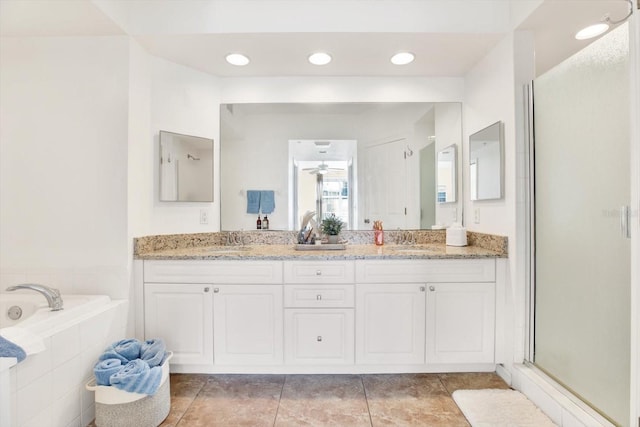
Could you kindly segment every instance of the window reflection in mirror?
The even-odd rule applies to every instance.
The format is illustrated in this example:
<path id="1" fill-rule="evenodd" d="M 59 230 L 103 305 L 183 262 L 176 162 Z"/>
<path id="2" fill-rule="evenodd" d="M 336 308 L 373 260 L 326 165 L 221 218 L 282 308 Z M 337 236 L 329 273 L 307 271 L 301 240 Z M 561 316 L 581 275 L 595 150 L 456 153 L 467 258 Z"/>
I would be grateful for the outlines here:
<path id="1" fill-rule="evenodd" d="M 436 195 L 438 203 L 451 203 L 456 201 L 457 196 L 456 192 L 457 186 L 457 150 L 455 145 L 451 145 L 438 152 L 437 159 L 437 191 Z"/>
<path id="2" fill-rule="evenodd" d="M 213 202 L 213 140 L 205 138 L 174 133 L 160 130 L 159 134 L 160 148 L 160 170 L 159 174 L 160 180 L 160 201 L 166 202 L 170 201 L 187 202 Z"/>
<path id="3" fill-rule="evenodd" d="M 470 178 L 469 187 L 470 197 L 473 201 L 499 199 L 503 197 L 503 151 L 502 122 L 497 122 L 471 135 L 469 141 L 469 170 Z"/>

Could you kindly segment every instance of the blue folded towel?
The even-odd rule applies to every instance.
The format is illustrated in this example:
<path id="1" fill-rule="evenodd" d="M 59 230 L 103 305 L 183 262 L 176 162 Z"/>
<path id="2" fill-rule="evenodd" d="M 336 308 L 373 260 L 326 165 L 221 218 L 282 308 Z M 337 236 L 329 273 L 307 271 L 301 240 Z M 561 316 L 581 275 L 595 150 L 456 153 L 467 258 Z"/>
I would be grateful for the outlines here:
<path id="1" fill-rule="evenodd" d="M 136 359 L 129 362 L 118 372 L 114 374 L 110 377 L 110 385 L 125 391 L 151 395 L 155 394 L 159 387 L 162 376 L 162 368 L 158 366 L 152 368 L 144 361 L 140 359 Z"/>
<path id="2" fill-rule="evenodd" d="M 100 361 L 94 366 L 94 375 L 96 379 L 96 385 L 110 386 L 110 377 L 114 374 L 120 371 L 124 366 L 121 360 L 116 358 L 113 358 Z"/>
<path id="3" fill-rule="evenodd" d="M 0 337 L 0 357 L 13 357 L 17 358 L 18 363 L 22 361 L 26 358 L 26 353 L 23 348 L 1 336 Z"/>
<path id="4" fill-rule="evenodd" d="M 263 214 L 270 214 L 274 211 L 275 207 L 275 196 L 273 190 L 266 190 L 260 192 L 260 207 Z"/>
<path id="5" fill-rule="evenodd" d="M 261 192 L 256 190 L 247 190 L 247 214 L 260 214 L 260 206 Z"/>
<path id="6" fill-rule="evenodd" d="M 140 359 L 146 361 L 150 367 L 158 366 L 161 365 L 165 358 L 165 353 L 166 347 L 164 341 L 161 339 L 151 339 L 145 341 L 141 346 L 140 355 Z"/>
<path id="7" fill-rule="evenodd" d="M 100 361 L 113 358 L 120 359 L 124 365 L 129 361 L 140 358 L 141 341 L 134 339 L 126 339 L 115 342 L 109 346 L 99 358 Z"/>

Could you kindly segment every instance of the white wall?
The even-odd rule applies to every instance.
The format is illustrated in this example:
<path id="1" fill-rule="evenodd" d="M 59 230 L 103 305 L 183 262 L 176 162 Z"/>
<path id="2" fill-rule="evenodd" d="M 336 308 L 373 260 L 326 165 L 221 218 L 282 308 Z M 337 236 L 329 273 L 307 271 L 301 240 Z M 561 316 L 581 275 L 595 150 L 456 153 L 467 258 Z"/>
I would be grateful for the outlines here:
<path id="1" fill-rule="evenodd" d="M 523 85 L 534 78 L 533 39 L 531 34 L 526 32 L 515 32 L 507 36 L 465 76 L 463 172 L 464 186 L 468 186 L 469 173 L 468 136 L 499 120 L 504 123 L 504 175 L 505 186 L 503 199 L 494 201 L 470 201 L 469 191 L 465 192 L 464 216 L 467 230 L 508 236 L 509 253 L 506 289 L 504 295 L 498 295 L 498 304 L 504 308 L 505 329 L 497 332 L 497 341 L 505 343 L 498 361 L 504 363 L 508 370 L 513 363 L 521 363 L 524 357 L 526 336 L 526 297 L 526 265 L 525 190 L 528 185 L 528 178 L 525 173 Z M 479 220 L 475 221 L 477 211 Z"/>
<path id="2" fill-rule="evenodd" d="M 153 170 L 152 187 L 146 186 L 147 194 L 142 202 L 146 205 L 141 210 L 150 214 L 145 232 L 138 235 L 204 232 L 219 231 L 219 85 L 216 77 L 155 57 L 150 57 L 151 77 L 150 124 L 150 133 L 147 137 L 148 146 L 141 164 L 144 170 Z M 161 130 L 214 139 L 214 203 L 159 202 L 158 169 L 159 130 Z M 203 208 L 208 211 L 209 224 L 200 224 L 200 212 Z"/>
<path id="3" fill-rule="evenodd" d="M 58 287 L 65 292 L 110 294 L 113 298 L 128 296 L 127 173 L 129 40 L 125 37 L 2 38 L 0 42 L 0 170 L 0 288 L 19 282 L 38 282 Z"/>

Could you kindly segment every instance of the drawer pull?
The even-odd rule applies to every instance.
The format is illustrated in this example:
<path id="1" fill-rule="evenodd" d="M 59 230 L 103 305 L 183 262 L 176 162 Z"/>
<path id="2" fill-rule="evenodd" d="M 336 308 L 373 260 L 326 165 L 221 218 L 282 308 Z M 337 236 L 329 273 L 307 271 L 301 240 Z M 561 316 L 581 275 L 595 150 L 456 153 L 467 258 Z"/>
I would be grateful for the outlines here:
<path id="1" fill-rule="evenodd" d="M 320 294 L 318 294 L 316 298 L 318 300 L 322 300 L 322 295 Z"/>
<path id="2" fill-rule="evenodd" d="M 422 292 L 425 292 L 425 288 L 426 287 L 422 286 L 418 289 Z"/>
<path id="3" fill-rule="evenodd" d="M 434 286 L 430 286 L 429 289 L 429 290 L 433 292 L 434 290 L 435 292 L 435 287 Z"/>
<path id="4" fill-rule="evenodd" d="M 317 276 L 321 276 L 322 275 L 322 271 L 321 270 L 317 270 L 316 273 Z"/>
<path id="5" fill-rule="evenodd" d="M 317 336 L 317 340 L 318 342 L 322 342 L 322 336 Z"/>
<path id="6" fill-rule="evenodd" d="M 220 289 L 219 291 L 219 288 L 214 288 L 214 293 L 219 293 Z"/>
<path id="7" fill-rule="evenodd" d="M 210 289 L 209 287 L 205 287 L 204 290 L 205 293 L 207 293 L 211 290 Z"/>

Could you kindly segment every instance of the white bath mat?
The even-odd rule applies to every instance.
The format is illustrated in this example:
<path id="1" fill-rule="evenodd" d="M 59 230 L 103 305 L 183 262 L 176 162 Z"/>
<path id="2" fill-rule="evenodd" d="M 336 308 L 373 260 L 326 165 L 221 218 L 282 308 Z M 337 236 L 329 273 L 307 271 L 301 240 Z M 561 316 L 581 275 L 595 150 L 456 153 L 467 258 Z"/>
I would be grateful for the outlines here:
<path id="1" fill-rule="evenodd" d="M 451 394 L 472 427 L 548 427 L 557 426 L 546 415 L 521 393 L 514 390 L 492 389 L 484 389 L 480 390 L 458 390 Z"/>

